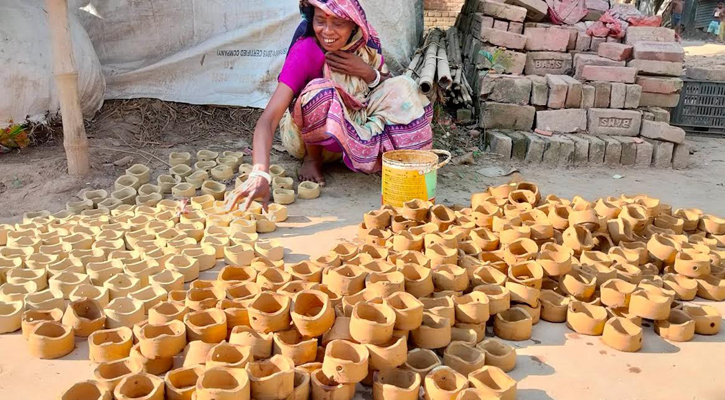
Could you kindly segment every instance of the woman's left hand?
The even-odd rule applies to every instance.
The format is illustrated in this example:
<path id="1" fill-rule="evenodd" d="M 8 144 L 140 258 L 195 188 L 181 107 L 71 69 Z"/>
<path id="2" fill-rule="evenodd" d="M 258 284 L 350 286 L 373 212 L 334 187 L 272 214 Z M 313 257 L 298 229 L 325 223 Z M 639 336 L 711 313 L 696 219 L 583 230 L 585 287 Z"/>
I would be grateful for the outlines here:
<path id="1" fill-rule="evenodd" d="M 362 78 L 368 83 L 374 82 L 376 78 L 375 70 L 358 56 L 347 52 L 337 51 L 335 52 L 328 52 L 326 55 L 326 61 L 329 67 L 335 72 Z"/>

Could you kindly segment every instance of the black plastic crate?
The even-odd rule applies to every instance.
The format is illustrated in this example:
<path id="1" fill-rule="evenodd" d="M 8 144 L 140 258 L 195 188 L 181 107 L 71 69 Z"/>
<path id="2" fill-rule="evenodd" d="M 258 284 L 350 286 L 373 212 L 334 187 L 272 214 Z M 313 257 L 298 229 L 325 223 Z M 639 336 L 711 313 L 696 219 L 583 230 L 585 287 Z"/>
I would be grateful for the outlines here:
<path id="1" fill-rule="evenodd" d="M 715 81 L 702 81 L 683 78 L 684 85 L 682 89 L 678 106 L 672 111 L 671 124 L 681 127 L 689 134 L 714 135 L 725 136 L 725 82 Z"/>

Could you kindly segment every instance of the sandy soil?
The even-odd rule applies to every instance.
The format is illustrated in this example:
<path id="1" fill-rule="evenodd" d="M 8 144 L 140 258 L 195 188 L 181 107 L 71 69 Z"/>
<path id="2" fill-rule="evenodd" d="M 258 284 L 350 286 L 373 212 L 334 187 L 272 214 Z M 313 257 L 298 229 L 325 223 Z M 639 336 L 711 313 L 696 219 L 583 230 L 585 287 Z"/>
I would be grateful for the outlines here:
<path id="1" fill-rule="evenodd" d="M 599 338 L 578 336 L 561 324 L 542 322 L 535 328 L 532 340 L 512 344 L 518 348 L 518 366 L 511 374 L 519 383 L 519 399 L 721 399 L 725 390 L 725 382 L 718 373 L 725 364 L 725 331 L 713 337 L 698 336 L 691 343 L 669 343 L 656 336 L 650 327 L 646 328 L 643 352 L 633 354 L 619 353 L 603 345 Z M 163 125 L 152 144 L 136 140 L 139 130 L 134 122 L 117 115 L 92 126 L 89 131 L 93 164 L 91 175 L 81 180 L 66 176 L 64 154 L 60 143 L 50 143 L 15 154 L 0 155 L 0 223 L 18 221 L 23 212 L 44 209 L 58 211 L 82 190 L 100 188 L 108 189 L 126 167 L 113 164 L 126 156 L 154 167 L 156 176 L 166 169 L 163 162 L 170 151 L 208 148 L 216 150 L 242 149 L 250 146 L 250 132 L 219 132 L 212 136 L 195 132 L 180 122 Z M 438 200 L 443 203 L 467 203 L 471 193 L 484 190 L 487 186 L 506 182 L 510 177 L 488 178 L 477 171 L 486 167 L 518 168 L 523 178 L 538 183 L 543 193 L 569 197 L 580 195 L 589 200 L 611 195 L 646 193 L 676 207 L 696 207 L 717 215 L 725 215 L 725 140 L 691 137 L 693 152 L 691 168 L 683 171 L 645 169 L 590 167 L 559 169 L 535 165 L 503 163 L 485 155 L 477 157 L 474 165 L 453 165 L 441 170 Z M 319 200 L 299 201 L 290 207 L 290 219 L 270 236 L 280 238 L 288 250 L 286 260 L 293 262 L 325 253 L 339 241 L 354 239 L 362 213 L 380 205 L 380 177 L 354 174 L 337 165 L 327 173 L 328 186 Z M 50 399 L 74 382 L 92 378 L 93 365 L 88 361 L 87 342 L 78 339 L 76 352 L 60 360 L 45 361 L 29 359 L 20 333 L 0 336 L 0 399 Z M 299 163 L 276 149 L 272 156 L 273 162 L 284 166 L 294 176 Z M 688 55 L 710 56 L 725 52 L 725 47 L 698 46 L 687 46 Z M 721 312 L 725 312 L 725 304 L 715 304 Z M 622 179 L 613 179 L 614 174 L 623 175 Z"/>

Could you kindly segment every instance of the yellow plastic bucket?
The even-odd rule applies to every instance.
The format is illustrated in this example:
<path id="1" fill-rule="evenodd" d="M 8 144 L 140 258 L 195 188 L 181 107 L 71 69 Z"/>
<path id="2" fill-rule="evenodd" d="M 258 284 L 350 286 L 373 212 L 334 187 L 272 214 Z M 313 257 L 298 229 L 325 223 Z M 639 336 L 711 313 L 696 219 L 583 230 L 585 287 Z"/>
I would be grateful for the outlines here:
<path id="1" fill-rule="evenodd" d="M 396 150 L 383 153 L 382 170 L 382 204 L 401 208 L 405 202 L 415 199 L 425 200 L 435 202 L 437 186 L 437 170 L 447 164 L 451 158 L 450 152 L 443 150 Z M 444 161 L 440 161 L 440 155 L 445 157 Z"/>

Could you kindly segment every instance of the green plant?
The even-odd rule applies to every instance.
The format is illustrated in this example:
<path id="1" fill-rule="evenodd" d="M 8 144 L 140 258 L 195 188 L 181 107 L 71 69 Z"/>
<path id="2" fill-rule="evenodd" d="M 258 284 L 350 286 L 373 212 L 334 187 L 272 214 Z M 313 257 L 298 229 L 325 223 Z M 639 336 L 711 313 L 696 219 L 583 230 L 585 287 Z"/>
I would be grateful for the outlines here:
<path id="1" fill-rule="evenodd" d="M 509 56 L 501 49 L 497 49 L 492 53 L 486 50 L 480 50 L 479 54 L 484 57 L 482 64 L 484 65 L 479 64 L 479 69 L 486 71 L 486 74 L 492 70 L 497 73 L 503 73 L 510 65 L 511 61 Z"/>

